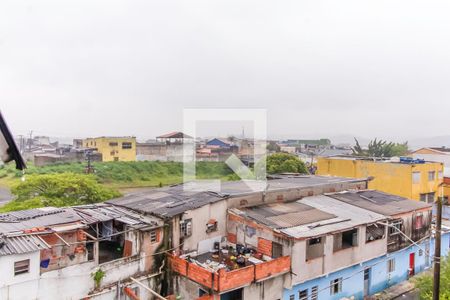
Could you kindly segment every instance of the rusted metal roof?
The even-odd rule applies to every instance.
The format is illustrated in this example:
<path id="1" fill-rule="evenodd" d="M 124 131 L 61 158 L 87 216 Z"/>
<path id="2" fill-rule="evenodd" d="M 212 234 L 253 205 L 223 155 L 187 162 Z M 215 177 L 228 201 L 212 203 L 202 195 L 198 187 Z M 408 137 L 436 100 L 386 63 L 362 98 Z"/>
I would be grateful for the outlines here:
<path id="1" fill-rule="evenodd" d="M 19 236 L 14 236 L 0 237 L 0 256 L 6 255 L 26 253 L 30 252 L 39 251 L 45 249 L 49 249 L 49 247 L 39 236 L 35 235 L 21 235 Z"/>
<path id="2" fill-rule="evenodd" d="M 138 225 L 143 224 L 156 226 L 158 223 L 156 218 L 143 215 L 130 209 L 122 207 L 100 203 L 98 204 L 86 205 L 73 207 L 73 210 L 82 218 L 82 222 L 86 224 L 93 224 L 112 220 L 116 220 L 124 223 L 130 225 Z"/>

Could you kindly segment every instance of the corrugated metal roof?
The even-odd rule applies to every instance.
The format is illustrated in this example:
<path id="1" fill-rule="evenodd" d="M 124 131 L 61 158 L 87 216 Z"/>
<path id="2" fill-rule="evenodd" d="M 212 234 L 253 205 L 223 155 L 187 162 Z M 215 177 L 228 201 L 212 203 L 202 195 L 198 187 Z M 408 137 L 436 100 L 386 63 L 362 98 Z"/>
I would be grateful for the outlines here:
<path id="1" fill-rule="evenodd" d="M 278 203 L 256 206 L 244 210 L 246 215 L 256 221 L 277 229 L 286 228 L 334 218 L 337 216 L 318 210 L 311 206 L 296 202 L 290 202 L 288 203 Z"/>
<path id="2" fill-rule="evenodd" d="M 190 210 L 201 207 L 208 204 L 217 202 L 226 198 L 255 193 L 256 192 L 283 190 L 305 188 L 330 185 L 339 187 L 344 183 L 366 181 L 363 179 L 357 179 L 323 176 L 314 176 L 304 175 L 300 176 L 288 175 L 282 175 L 280 176 L 273 176 L 267 182 L 246 180 L 225 182 L 221 183 L 221 192 L 217 193 L 210 191 L 196 191 L 185 189 L 189 184 L 162 188 L 129 194 L 123 197 L 107 201 L 108 203 L 155 215 L 161 217 L 165 217 L 169 218 Z"/>
<path id="3" fill-rule="evenodd" d="M 30 252 L 39 251 L 45 249 L 49 249 L 48 245 L 41 239 L 36 235 L 21 235 L 19 236 L 15 236 L 0 238 L 0 256 L 6 255 L 26 253 Z M 3 242 L 3 246 L 2 244 L 1 240 Z"/>
<path id="4" fill-rule="evenodd" d="M 306 238 L 318 236 L 348 229 L 361 225 L 374 223 L 387 219 L 383 215 L 349 204 L 340 201 L 325 195 L 319 195 L 304 198 L 295 202 L 285 203 L 277 203 L 266 205 L 262 205 L 250 208 L 242 209 L 232 209 L 232 211 L 240 215 L 254 220 L 257 222 L 278 230 L 287 235 L 296 238 Z"/>
<path id="5" fill-rule="evenodd" d="M 394 195 L 384 193 L 379 191 L 365 190 L 366 191 L 344 192 L 332 194 L 330 196 L 340 201 L 387 216 L 392 216 L 413 211 L 427 208 L 431 209 L 432 205 L 421 202 L 409 200 L 409 199 Z"/>
<path id="6" fill-rule="evenodd" d="M 24 230 L 39 227 L 48 227 L 54 225 L 72 223 L 81 221 L 80 217 L 70 209 L 63 208 L 45 207 L 46 208 L 41 208 L 26 210 L 5 213 L 0 215 L 0 233 L 20 232 Z"/>
<path id="7" fill-rule="evenodd" d="M 158 220 L 156 218 L 142 215 L 130 209 L 125 208 L 111 205 L 107 204 L 100 203 L 98 204 L 88 205 L 73 207 L 73 210 L 83 219 L 83 223 L 91 224 L 113 220 L 117 220 L 126 224 L 131 225 L 137 225 L 141 224 L 156 225 L 158 224 Z"/>

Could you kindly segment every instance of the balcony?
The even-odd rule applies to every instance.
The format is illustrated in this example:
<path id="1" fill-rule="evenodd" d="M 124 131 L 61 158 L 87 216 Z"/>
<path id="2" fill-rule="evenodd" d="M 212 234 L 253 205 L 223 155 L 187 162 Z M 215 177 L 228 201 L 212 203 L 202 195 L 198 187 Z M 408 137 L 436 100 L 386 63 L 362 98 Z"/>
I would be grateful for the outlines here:
<path id="1" fill-rule="evenodd" d="M 289 256 L 280 257 L 264 261 L 253 257 L 242 258 L 237 265 L 232 255 L 222 254 L 218 257 L 212 257 L 212 254 L 208 253 L 193 258 L 183 257 L 173 255 L 169 255 L 169 263 L 173 271 L 219 293 L 251 284 L 253 282 L 258 282 L 266 280 L 270 278 L 284 274 L 290 271 L 291 260 Z"/>

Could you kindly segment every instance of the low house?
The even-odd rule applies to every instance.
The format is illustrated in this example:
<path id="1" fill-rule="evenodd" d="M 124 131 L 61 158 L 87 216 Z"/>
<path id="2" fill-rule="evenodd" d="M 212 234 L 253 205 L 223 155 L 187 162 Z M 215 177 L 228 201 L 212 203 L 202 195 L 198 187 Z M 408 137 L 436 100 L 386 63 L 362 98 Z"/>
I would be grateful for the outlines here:
<path id="1" fill-rule="evenodd" d="M 48 207 L 8 213 L 0 215 L 0 265 L 2 271 L 0 275 L 0 299 L 79 299 L 100 294 L 105 299 L 111 299 L 118 293 L 125 293 L 129 288 L 146 298 L 148 292 L 129 278 L 133 277 L 148 288 L 159 289 L 159 282 L 157 278 L 160 274 L 159 268 L 163 266 L 161 256 L 155 255 L 163 247 L 164 233 L 161 220 L 153 217 L 142 215 L 127 209 L 102 204 L 67 208 L 56 208 Z M 99 276 L 95 282 L 92 274 Z"/>
<path id="2" fill-rule="evenodd" d="M 88 138 L 83 140 L 83 147 L 92 149 L 102 154 L 102 161 L 106 162 L 113 161 L 136 161 L 136 138 L 130 136 L 116 137 L 106 136 L 108 137 L 102 136 L 104 137 Z"/>
<path id="3" fill-rule="evenodd" d="M 156 140 L 149 140 L 144 143 L 137 143 L 136 147 L 137 161 L 171 161 L 180 162 L 191 161 L 193 160 L 194 144 L 193 138 L 190 136 L 181 132 L 173 132 L 156 137 Z M 185 153 L 185 147 L 189 147 L 189 154 Z"/>

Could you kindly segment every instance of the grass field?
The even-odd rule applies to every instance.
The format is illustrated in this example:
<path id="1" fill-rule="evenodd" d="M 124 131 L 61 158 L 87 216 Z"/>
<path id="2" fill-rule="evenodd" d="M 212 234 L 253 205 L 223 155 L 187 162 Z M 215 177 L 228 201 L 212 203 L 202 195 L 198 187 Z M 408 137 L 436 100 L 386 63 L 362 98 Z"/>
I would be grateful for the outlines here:
<path id="1" fill-rule="evenodd" d="M 96 178 L 98 182 L 106 186 L 118 189 L 140 187 L 155 187 L 172 184 L 181 183 L 183 176 L 183 164 L 176 162 L 141 161 L 143 162 L 97 162 L 93 163 Z M 198 162 L 196 166 L 197 177 L 201 179 L 212 179 L 233 180 L 237 179 L 232 171 L 223 162 Z M 50 174 L 72 172 L 70 173 L 85 174 L 85 163 L 62 163 L 47 166 L 39 167 L 29 164 L 24 175 L 26 179 L 27 174 Z M 0 167 L 0 185 L 10 187 L 19 182 L 23 175 L 22 171 L 16 170 L 13 164 Z"/>

